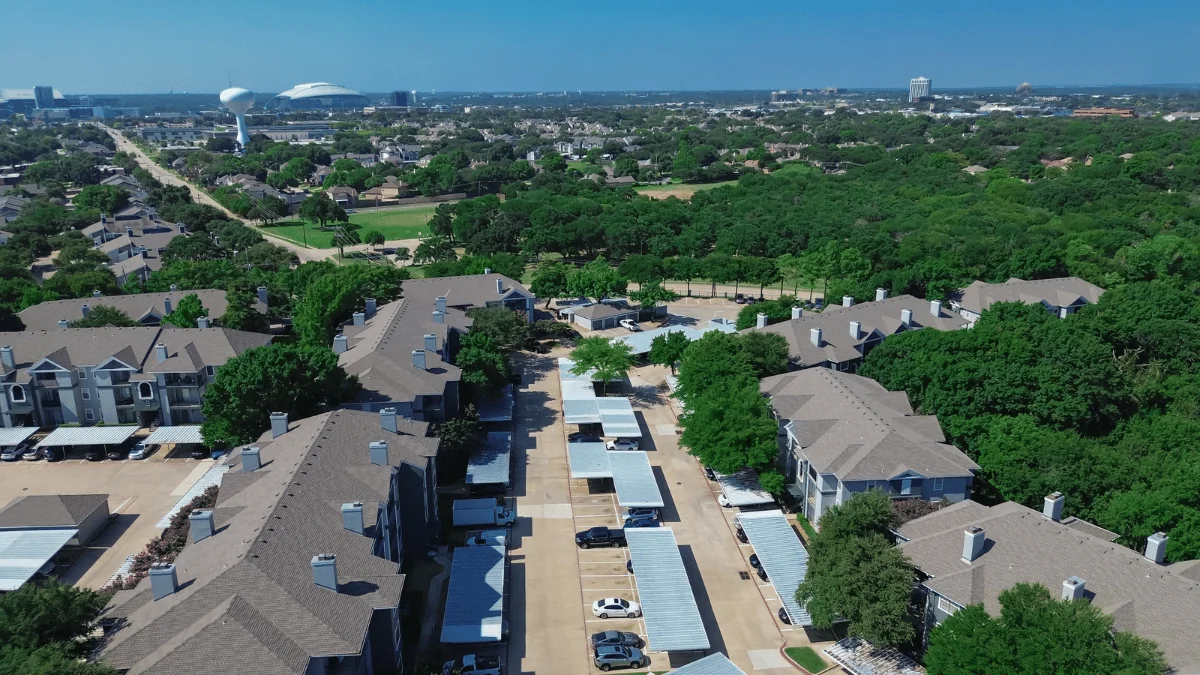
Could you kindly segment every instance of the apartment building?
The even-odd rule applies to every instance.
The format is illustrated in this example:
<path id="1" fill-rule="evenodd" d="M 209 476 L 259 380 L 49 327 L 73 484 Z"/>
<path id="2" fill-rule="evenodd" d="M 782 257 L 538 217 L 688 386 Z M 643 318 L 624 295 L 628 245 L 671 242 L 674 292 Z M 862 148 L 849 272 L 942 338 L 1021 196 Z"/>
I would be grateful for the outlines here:
<path id="1" fill-rule="evenodd" d="M 972 327 L 984 311 L 999 302 L 1016 302 L 1042 306 L 1050 313 L 1060 318 L 1065 318 L 1087 305 L 1097 303 L 1104 292 L 1102 288 L 1076 277 L 1069 277 L 1035 280 L 1024 280 L 1013 277 L 1002 283 L 990 283 L 976 281 L 955 294 L 950 300 L 950 306 L 966 320 Z"/>

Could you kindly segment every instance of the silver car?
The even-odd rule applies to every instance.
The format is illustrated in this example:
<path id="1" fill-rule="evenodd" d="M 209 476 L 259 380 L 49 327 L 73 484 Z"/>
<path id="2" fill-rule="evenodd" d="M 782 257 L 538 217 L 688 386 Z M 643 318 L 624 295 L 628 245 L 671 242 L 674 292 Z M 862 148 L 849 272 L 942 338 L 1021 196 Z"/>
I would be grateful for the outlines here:
<path id="1" fill-rule="evenodd" d="M 647 662 L 641 650 L 634 647 L 613 645 L 596 647 L 594 651 L 594 663 L 602 671 L 608 671 L 613 668 L 640 668 Z"/>

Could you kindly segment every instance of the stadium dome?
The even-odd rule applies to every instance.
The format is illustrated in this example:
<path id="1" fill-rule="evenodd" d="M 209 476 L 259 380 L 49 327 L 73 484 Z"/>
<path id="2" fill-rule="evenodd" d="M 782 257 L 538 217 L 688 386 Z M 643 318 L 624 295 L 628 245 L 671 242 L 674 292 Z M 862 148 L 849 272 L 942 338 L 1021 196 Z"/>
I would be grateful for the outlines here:
<path id="1" fill-rule="evenodd" d="M 368 99 L 361 93 L 339 85 L 324 82 L 301 84 L 277 95 L 269 102 L 267 107 L 279 110 L 301 110 L 330 109 L 339 110 L 361 108 L 369 104 Z"/>

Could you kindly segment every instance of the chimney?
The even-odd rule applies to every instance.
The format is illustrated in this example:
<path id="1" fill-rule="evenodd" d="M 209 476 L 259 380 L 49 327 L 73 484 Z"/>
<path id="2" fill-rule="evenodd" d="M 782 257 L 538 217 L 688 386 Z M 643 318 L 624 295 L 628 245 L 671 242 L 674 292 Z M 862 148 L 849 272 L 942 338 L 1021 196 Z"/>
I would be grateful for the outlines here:
<path id="1" fill-rule="evenodd" d="M 380 410 L 381 427 L 383 431 L 394 433 L 392 434 L 398 433 L 397 420 L 397 412 L 395 408 L 385 408 Z"/>
<path id="2" fill-rule="evenodd" d="M 155 601 L 173 594 L 178 590 L 178 584 L 175 565 L 171 563 L 159 562 L 151 565 L 148 574 L 150 578 L 152 596 Z"/>
<path id="3" fill-rule="evenodd" d="M 376 298 L 370 297 L 364 299 L 366 318 L 370 319 L 376 314 L 377 308 Z"/>
<path id="4" fill-rule="evenodd" d="M 102 297 L 102 292 L 98 289 L 94 289 L 92 295 L 92 297 Z"/>
<path id="5" fill-rule="evenodd" d="M 0 346 L 0 360 L 6 368 L 15 369 L 15 360 L 13 348 L 9 345 Z"/>
<path id="6" fill-rule="evenodd" d="M 1164 532 L 1158 532 L 1148 537 L 1145 550 L 1145 557 L 1153 562 L 1157 564 L 1163 564 L 1167 543 L 1169 538 Z"/>
<path id="7" fill-rule="evenodd" d="M 1085 580 L 1074 575 L 1063 581 L 1061 599 L 1065 601 L 1077 600 L 1083 597 L 1085 589 Z"/>
<path id="8" fill-rule="evenodd" d="M 186 228 L 186 224 L 182 223 L 177 223 L 177 229 L 180 234 L 186 234 L 187 230 Z"/>
<path id="9" fill-rule="evenodd" d="M 69 321 L 65 319 L 60 319 L 58 322 L 58 327 L 61 328 L 68 328 L 69 326 Z"/>
<path id="10" fill-rule="evenodd" d="M 90 308 L 88 304 L 83 304 L 81 307 L 81 312 L 83 317 L 86 318 L 88 317 L 90 312 Z"/>
<path id="11" fill-rule="evenodd" d="M 446 312 L 447 304 L 447 300 L 445 296 L 438 296 L 435 300 L 435 310 L 442 312 Z"/>
<path id="12" fill-rule="evenodd" d="M 768 316 L 764 313 L 758 313 L 756 316 L 756 328 L 766 328 L 768 320 Z"/>
<path id="13" fill-rule="evenodd" d="M 849 321 L 849 333 L 853 339 L 860 339 L 860 333 L 861 323 L 858 321 Z"/>
<path id="14" fill-rule="evenodd" d="M 485 275 L 490 275 L 492 271 L 491 268 L 489 268 L 485 267 L 484 274 Z"/>
<path id="15" fill-rule="evenodd" d="M 157 343 L 155 347 L 156 357 L 156 363 L 162 364 L 168 358 L 168 353 L 166 345 L 161 343 Z"/>
<path id="16" fill-rule="evenodd" d="M 272 437 L 276 438 L 288 432 L 288 414 L 284 412 L 272 412 L 270 415 L 270 422 Z"/>
<path id="17" fill-rule="evenodd" d="M 212 536 L 215 533 L 213 511 L 210 509 L 196 509 L 191 512 L 188 517 L 192 538 L 192 543 L 194 544 Z"/>
<path id="18" fill-rule="evenodd" d="M 428 354 L 438 354 L 437 343 L 437 338 L 436 334 L 430 333 L 424 335 L 424 351 Z"/>
<path id="19" fill-rule="evenodd" d="M 875 292 L 875 301 L 880 301 L 885 300 L 888 296 L 888 290 L 883 288 L 877 288 Z"/>
<path id="20" fill-rule="evenodd" d="M 426 370 L 426 354 L 424 349 L 412 350 L 412 362 L 414 367 L 422 370 Z"/>
<path id="21" fill-rule="evenodd" d="M 269 305 L 268 296 L 268 290 L 266 286 L 261 286 L 257 288 L 257 293 L 258 301 L 265 306 Z"/>
<path id="22" fill-rule="evenodd" d="M 1050 520 L 1057 522 L 1061 522 L 1064 498 L 1061 492 L 1056 492 L 1044 497 L 1043 515 Z"/>
<path id="23" fill-rule="evenodd" d="M 354 502 L 352 503 L 345 503 L 341 505 L 341 510 L 344 529 L 360 535 L 364 534 L 363 502 Z"/>
<path id="24" fill-rule="evenodd" d="M 101 215 L 101 223 L 106 225 L 108 221 L 107 216 L 107 214 L 103 213 Z"/>
<path id="25" fill-rule="evenodd" d="M 901 321 L 904 326 L 912 326 L 912 310 L 908 309 L 901 309 Z"/>
<path id="26" fill-rule="evenodd" d="M 973 526 L 966 529 L 964 533 L 963 561 L 969 563 L 974 561 L 982 552 L 986 538 L 983 529 L 977 526 Z"/>
<path id="27" fill-rule="evenodd" d="M 821 347 L 822 345 L 822 328 L 810 328 L 810 341 L 814 346 Z"/>
<path id="28" fill-rule="evenodd" d="M 335 554 L 320 554 L 312 557 L 311 561 L 314 583 L 318 586 L 328 589 L 336 593 L 338 590 L 336 558 Z"/>
<path id="29" fill-rule="evenodd" d="M 364 312 L 355 312 L 352 316 L 352 324 L 355 326 L 364 326 L 365 322 L 366 316 Z"/>
<path id="30" fill-rule="evenodd" d="M 208 317 L 202 316 L 197 318 L 197 328 L 209 328 L 209 322 Z"/>
<path id="31" fill-rule="evenodd" d="M 335 335 L 333 342 L 333 351 L 337 354 L 345 353 L 348 349 L 348 339 L 344 334 L 340 333 Z"/>
<path id="32" fill-rule="evenodd" d="M 134 229 L 131 227 L 126 227 L 126 235 L 129 239 L 134 237 Z"/>
<path id="33" fill-rule="evenodd" d="M 178 291 L 178 285 L 176 284 L 171 284 L 170 287 L 170 292 L 174 292 Z"/>
<path id="34" fill-rule="evenodd" d="M 794 320 L 799 319 L 803 317 L 803 308 L 796 306 L 791 307 L 791 319 Z"/>
<path id="35" fill-rule="evenodd" d="M 434 323 L 441 324 L 445 324 L 445 312 L 436 310 L 432 314 L 432 318 Z"/>
<path id="36" fill-rule="evenodd" d="M 374 441 L 369 443 L 369 452 L 370 460 L 373 465 L 386 466 L 390 466 L 389 450 L 387 440 Z"/>
<path id="37" fill-rule="evenodd" d="M 842 301 L 842 307 L 850 307 L 854 304 L 854 300 L 852 296 L 846 295 L 848 296 L 843 296 Z"/>
<path id="38" fill-rule="evenodd" d="M 261 468 L 260 447 L 248 447 L 242 449 L 241 453 L 242 465 L 242 473 L 252 472 Z"/>
<path id="39" fill-rule="evenodd" d="M 930 300 L 930 311 L 931 315 L 936 317 L 940 317 L 941 313 L 941 302 L 937 300 Z"/>
<path id="40" fill-rule="evenodd" d="M 504 294 L 503 282 L 503 278 L 497 278 L 496 283 L 496 289 L 499 296 Z"/>
<path id="41" fill-rule="evenodd" d="M 172 314 L 172 303 L 170 297 L 164 297 L 164 310 L 165 314 Z"/>

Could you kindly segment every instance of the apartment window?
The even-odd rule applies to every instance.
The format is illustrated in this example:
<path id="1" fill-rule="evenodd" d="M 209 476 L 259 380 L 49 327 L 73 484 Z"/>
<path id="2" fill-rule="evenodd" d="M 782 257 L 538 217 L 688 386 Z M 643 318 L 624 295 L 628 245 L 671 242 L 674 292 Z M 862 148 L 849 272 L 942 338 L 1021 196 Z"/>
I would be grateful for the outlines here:
<path id="1" fill-rule="evenodd" d="M 912 479 L 906 478 L 901 481 L 901 495 L 910 495 L 912 491 Z"/>
<path id="2" fill-rule="evenodd" d="M 938 595 L 938 609 L 942 612 L 948 615 L 952 615 L 957 611 L 958 607 L 944 597 Z"/>
<path id="3" fill-rule="evenodd" d="M 79 378 L 82 380 L 86 380 L 88 377 L 88 371 L 84 368 L 79 368 L 78 371 Z"/>
<path id="4" fill-rule="evenodd" d="M 94 413 L 91 408 L 87 408 L 84 410 L 85 416 L 85 421 L 94 421 Z"/>
<path id="5" fill-rule="evenodd" d="M 24 387 L 20 385 L 16 385 L 10 388 L 11 401 L 16 402 L 26 402 L 26 397 Z"/>
<path id="6" fill-rule="evenodd" d="M 84 401 L 90 400 L 90 391 L 87 389 L 82 389 L 81 392 L 81 396 Z"/>
<path id="7" fill-rule="evenodd" d="M 138 397 L 143 400 L 148 400 L 153 398 L 153 390 L 149 382 L 141 382 L 138 386 Z"/>
<path id="8" fill-rule="evenodd" d="M 205 370 L 208 377 L 215 377 L 216 366 L 206 366 Z"/>
<path id="9" fill-rule="evenodd" d="M 943 490 L 944 482 L 944 478 L 938 477 L 932 479 L 932 488 L 935 492 Z"/>

